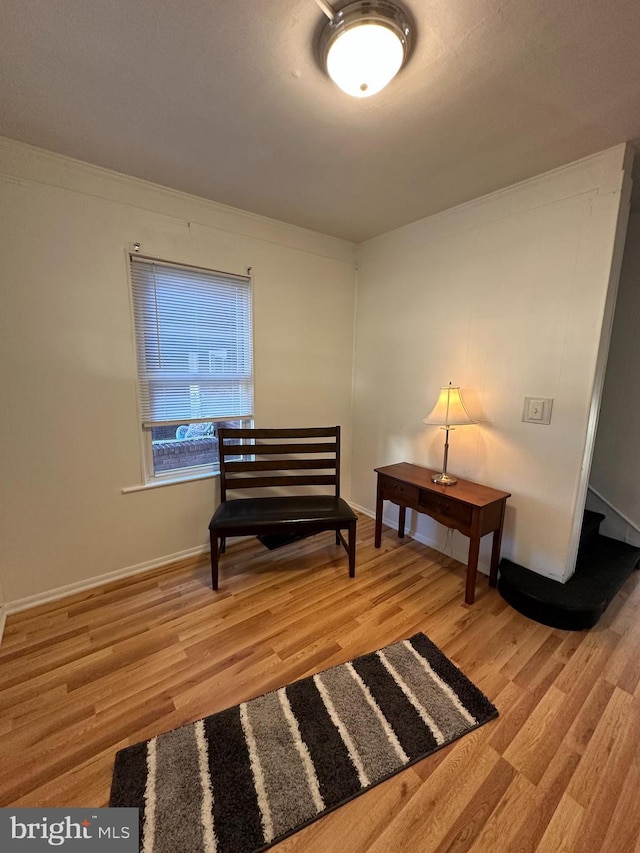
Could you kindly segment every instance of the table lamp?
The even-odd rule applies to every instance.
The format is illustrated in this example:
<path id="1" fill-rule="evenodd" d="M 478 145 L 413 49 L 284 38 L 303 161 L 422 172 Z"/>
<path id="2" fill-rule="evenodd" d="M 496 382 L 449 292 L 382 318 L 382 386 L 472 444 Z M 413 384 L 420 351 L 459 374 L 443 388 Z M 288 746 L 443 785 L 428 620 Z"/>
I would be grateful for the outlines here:
<path id="1" fill-rule="evenodd" d="M 444 485 L 453 485 L 457 482 L 457 478 L 453 477 L 447 473 L 447 468 L 449 444 L 449 430 L 456 426 L 467 425 L 475 423 L 467 411 L 462 400 L 459 387 L 455 387 L 450 384 L 442 387 L 437 401 L 431 412 L 423 419 L 423 423 L 440 426 L 446 431 L 442 472 L 431 477 L 434 483 Z"/>

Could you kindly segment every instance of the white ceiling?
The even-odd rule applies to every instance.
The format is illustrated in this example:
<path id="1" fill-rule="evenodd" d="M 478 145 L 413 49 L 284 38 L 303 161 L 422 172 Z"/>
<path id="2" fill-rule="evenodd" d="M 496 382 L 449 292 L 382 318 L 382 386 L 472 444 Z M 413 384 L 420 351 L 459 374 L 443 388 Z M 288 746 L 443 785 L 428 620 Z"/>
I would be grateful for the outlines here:
<path id="1" fill-rule="evenodd" d="M 0 9 L 0 134 L 89 162 L 324 233 L 359 241 L 640 135 L 640 5 L 638 0 L 403 0 L 418 26 L 416 44 L 408 65 L 384 92 L 369 99 L 352 99 L 334 87 L 318 66 L 314 47 L 325 17 L 313 0 L 3 0 Z"/>

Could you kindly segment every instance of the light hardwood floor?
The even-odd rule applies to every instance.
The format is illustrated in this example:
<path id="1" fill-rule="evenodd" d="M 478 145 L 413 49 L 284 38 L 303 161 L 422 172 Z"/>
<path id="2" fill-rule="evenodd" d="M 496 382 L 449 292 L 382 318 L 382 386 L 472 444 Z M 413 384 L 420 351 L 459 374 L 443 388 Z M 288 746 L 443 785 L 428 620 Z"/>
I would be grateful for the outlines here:
<path id="1" fill-rule="evenodd" d="M 208 561 L 175 565 L 9 617 L 0 653 L 0 806 L 101 806 L 107 804 L 114 754 L 120 748 L 423 630 L 497 705 L 501 717 L 389 780 L 278 845 L 274 850 L 319 853 L 473 851 L 477 853 L 638 851 L 640 827 L 640 574 L 634 573 L 596 628 L 586 632 L 563 632 L 537 624 L 514 612 L 480 576 L 475 605 L 464 605 L 464 568 L 430 549 L 385 528 L 381 550 L 373 548 L 373 521 L 363 516 L 359 521 L 357 578 L 349 580 L 345 554 L 330 532 L 271 553 L 254 541 L 232 542 L 221 563 L 220 593 L 210 591 Z"/>

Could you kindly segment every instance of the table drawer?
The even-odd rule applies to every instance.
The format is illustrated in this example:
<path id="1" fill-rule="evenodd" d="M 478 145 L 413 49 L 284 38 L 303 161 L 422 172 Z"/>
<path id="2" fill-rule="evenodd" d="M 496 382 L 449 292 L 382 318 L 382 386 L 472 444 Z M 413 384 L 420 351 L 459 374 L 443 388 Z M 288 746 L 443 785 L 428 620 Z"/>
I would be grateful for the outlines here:
<path id="1" fill-rule="evenodd" d="M 418 509 L 419 503 L 419 489 L 399 481 L 383 478 L 380 482 L 381 494 L 383 499 L 392 501 L 403 505 L 412 506 Z"/>
<path id="2" fill-rule="evenodd" d="M 470 529 L 472 520 L 472 508 L 468 506 L 452 500 L 442 495 L 421 491 L 419 498 L 419 508 L 424 510 L 436 520 L 445 525 L 458 527 L 463 532 Z"/>

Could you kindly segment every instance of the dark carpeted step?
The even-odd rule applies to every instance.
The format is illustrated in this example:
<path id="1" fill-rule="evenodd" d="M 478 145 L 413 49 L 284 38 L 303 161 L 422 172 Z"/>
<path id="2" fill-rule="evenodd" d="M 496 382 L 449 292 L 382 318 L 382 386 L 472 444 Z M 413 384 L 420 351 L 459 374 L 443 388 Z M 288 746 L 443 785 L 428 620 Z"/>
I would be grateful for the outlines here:
<path id="1" fill-rule="evenodd" d="M 584 511 L 579 548 L 579 553 L 586 549 L 599 533 L 600 525 L 606 516 L 604 514 L 590 510 Z"/>
<path id="2" fill-rule="evenodd" d="M 578 630 L 595 625 L 607 606 L 640 561 L 640 548 L 598 534 L 580 555 L 574 575 L 564 584 L 545 577 L 505 559 L 500 564 L 499 592 L 506 601 L 518 611 L 540 623 L 568 630 Z"/>

